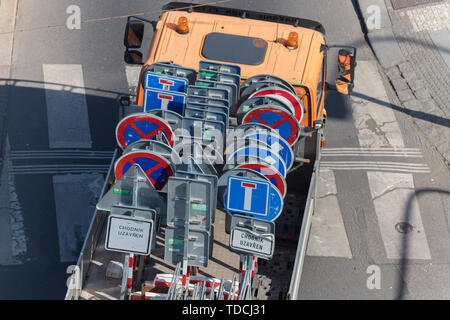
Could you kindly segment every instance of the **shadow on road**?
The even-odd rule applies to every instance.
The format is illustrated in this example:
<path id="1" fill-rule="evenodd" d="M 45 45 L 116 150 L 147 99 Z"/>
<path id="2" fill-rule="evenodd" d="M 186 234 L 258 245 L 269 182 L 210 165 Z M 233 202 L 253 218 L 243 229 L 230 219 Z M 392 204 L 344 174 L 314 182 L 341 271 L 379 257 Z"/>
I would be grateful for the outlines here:
<path id="1" fill-rule="evenodd" d="M 54 157 L 51 153 L 45 157 L 35 157 L 31 151 L 49 152 L 48 126 L 46 94 L 49 90 L 44 88 L 44 82 L 18 79 L 0 79 L 0 83 L 5 83 L 1 88 L 4 94 L 0 102 L 2 116 L 6 115 L 4 125 L 1 129 L 3 142 L 8 138 L 11 151 L 23 150 L 27 159 L 10 159 L 12 171 L 7 174 L 12 177 L 13 184 L 20 203 L 26 239 L 26 257 L 20 265 L 0 265 L 0 299 L 63 299 L 66 292 L 66 281 L 69 275 L 65 269 L 70 265 L 75 264 L 82 244 L 94 211 L 79 213 L 73 220 L 69 218 L 76 212 L 57 212 L 53 178 L 55 174 L 68 174 L 65 168 L 75 166 L 84 167 L 83 171 L 69 173 L 88 173 L 95 172 L 94 166 L 108 165 L 111 160 L 89 157 L 64 156 L 64 152 L 72 152 L 76 154 L 80 150 L 61 148 L 56 150 L 63 155 Z M 81 96 L 86 100 L 92 144 L 92 148 L 86 150 L 100 151 L 104 150 L 111 151 L 116 148 L 115 129 L 119 116 L 119 111 L 116 99 L 120 96 L 128 93 L 62 85 L 55 83 L 55 93 L 65 92 L 69 100 L 79 101 Z M 87 206 L 96 203 L 96 199 L 69 199 L 75 211 L 78 207 L 77 200 L 82 208 L 85 200 Z M 27 166 L 31 168 L 28 173 L 16 174 L 14 170 L 22 166 Z M 0 246 L 7 246 L 6 254 L 11 255 L 11 243 L 1 243 Z M 61 227 L 61 220 L 72 222 Z M 77 234 L 78 241 L 70 238 L 71 234 Z M 2 155 L 4 155 L 5 144 L 1 143 Z M 60 228 L 67 229 L 71 232 L 61 232 Z M 84 88 L 85 94 L 77 93 Z M 46 167 L 41 171 L 35 167 Z M 0 227 L 5 228 L 10 229 L 10 225 Z M 74 262 L 67 258 L 73 256 Z"/>
<path id="2" fill-rule="evenodd" d="M 4 128 L 0 128 L 4 136 L 8 134 L 12 150 L 45 150 L 49 148 L 48 131 L 48 122 L 46 94 L 58 96 L 62 91 L 66 97 L 65 101 L 85 99 L 87 107 L 90 132 L 93 150 L 113 150 L 115 147 L 114 134 L 119 115 L 117 98 L 121 95 L 129 93 L 104 90 L 96 88 L 70 86 L 53 83 L 20 79 L 0 79 L 0 83 L 7 83 L 1 88 L 7 92 L 7 102 L 3 106 L 6 117 L 4 124 Z M 44 88 L 44 84 L 50 85 L 58 89 L 50 90 Z M 82 89 L 86 94 L 78 93 Z M 67 131 L 75 129 L 69 127 Z"/>
<path id="3" fill-rule="evenodd" d="M 398 290 L 396 298 L 397 300 L 404 299 L 407 290 L 406 286 L 406 282 L 408 274 L 409 261 L 408 256 L 409 245 L 407 233 L 403 238 L 401 250 L 402 254 L 400 265 L 400 275 L 398 279 Z M 441 189 L 431 188 L 423 188 L 421 189 L 416 189 L 415 192 L 410 195 L 407 202 L 403 219 L 403 222 L 408 222 L 410 221 L 413 202 L 414 199 L 422 194 L 433 193 L 443 194 L 446 195 L 450 195 L 450 191 Z"/>
<path id="4" fill-rule="evenodd" d="M 352 95 L 370 102 L 372 102 L 392 109 L 409 115 L 413 117 L 439 125 L 446 127 L 450 127 L 450 119 L 445 118 L 431 114 L 421 111 L 413 110 L 386 102 L 357 92 L 353 92 Z"/>
<path id="5" fill-rule="evenodd" d="M 347 119 L 352 121 L 352 110 L 351 103 L 349 97 L 341 94 L 334 91 L 327 91 L 325 98 L 325 106 L 328 118 L 339 119 L 343 119 L 341 120 Z"/>

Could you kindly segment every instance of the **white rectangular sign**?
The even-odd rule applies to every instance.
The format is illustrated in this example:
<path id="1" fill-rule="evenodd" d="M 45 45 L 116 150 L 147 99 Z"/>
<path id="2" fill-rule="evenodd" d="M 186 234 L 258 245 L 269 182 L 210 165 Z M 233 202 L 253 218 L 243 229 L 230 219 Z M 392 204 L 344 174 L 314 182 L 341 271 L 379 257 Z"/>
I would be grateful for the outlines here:
<path id="1" fill-rule="evenodd" d="M 242 228 L 234 227 L 231 233 L 230 243 L 230 247 L 235 250 L 253 254 L 259 256 L 263 258 L 271 258 L 273 254 L 274 250 L 274 244 L 275 240 L 273 234 L 261 236 L 256 235 L 248 230 Z"/>
<path id="2" fill-rule="evenodd" d="M 149 255 L 151 250 L 151 240 L 153 225 L 153 221 L 151 220 L 133 217 L 113 215 L 110 215 L 108 221 L 108 227 L 107 231 L 105 249 L 108 250 L 129 253 L 134 253 L 144 255 Z"/>

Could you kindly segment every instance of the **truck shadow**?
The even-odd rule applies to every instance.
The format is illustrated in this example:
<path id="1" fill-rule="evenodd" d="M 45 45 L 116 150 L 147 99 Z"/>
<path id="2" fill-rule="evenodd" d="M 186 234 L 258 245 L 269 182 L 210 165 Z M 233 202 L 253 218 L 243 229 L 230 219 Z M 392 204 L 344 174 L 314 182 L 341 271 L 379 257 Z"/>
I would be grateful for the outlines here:
<path id="1" fill-rule="evenodd" d="M 83 88 L 50 83 L 55 90 L 44 89 L 44 82 L 19 79 L 0 79 L 0 113 L 2 120 L 0 124 L 1 134 L 1 155 L 3 162 L 7 159 L 11 169 L 7 173 L 18 197 L 15 203 L 20 203 L 21 213 L 23 217 L 23 232 L 26 238 L 26 252 L 20 264 L 0 266 L 0 282 L 2 286 L 0 297 L 7 299 L 63 299 L 67 289 L 66 281 L 70 274 L 66 273 L 67 266 L 75 264 L 89 226 L 96 202 L 95 195 L 88 199 L 70 200 L 75 211 L 78 206 L 90 208 L 86 213 L 81 212 L 58 212 L 54 192 L 53 176 L 62 174 L 105 173 L 111 159 L 92 156 L 79 156 L 78 152 L 84 154 L 99 151 L 113 151 L 116 146 L 114 135 L 119 113 L 116 97 L 126 93 L 89 88 Z M 66 101 L 79 101 L 81 97 L 86 100 L 92 144 L 91 148 L 82 150 L 64 148 L 49 150 L 46 90 L 58 94 L 63 90 L 67 96 Z M 6 136 L 12 153 L 22 151 L 24 155 L 5 158 L 6 146 Z M 12 255 L 11 243 L 1 243 L 2 249 Z M 53 157 L 51 151 L 58 151 L 60 155 Z M 33 151 L 44 154 L 37 157 Z M 64 226 L 60 229 L 61 217 Z M 72 224 L 67 223 L 72 217 Z"/>

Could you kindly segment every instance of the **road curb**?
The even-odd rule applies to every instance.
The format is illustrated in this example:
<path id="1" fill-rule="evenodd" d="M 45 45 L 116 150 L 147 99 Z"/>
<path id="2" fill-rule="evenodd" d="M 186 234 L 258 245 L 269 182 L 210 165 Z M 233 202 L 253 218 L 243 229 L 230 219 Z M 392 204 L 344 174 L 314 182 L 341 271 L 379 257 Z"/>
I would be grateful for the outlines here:
<path id="1" fill-rule="evenodd" d="M 363 21 L 367 31 L 367 37 L 376 56 L 383 68 L 390 68 L 406 60 L 405 59 L 395 38 L 392 28 L 392 24 L 384 0 L 355 0 L 358 6 L 364 21 Z M 379 18 L 378 20 L 377 14 L 379 14 Z"/>
<path id="2" fill-rule="evenodd" d="M 0 167 L 3 160 L 3 150 L 4 148 L 3 143 L 5 136 L 5 129 L 4 127 L 8 102 L 8 80 L 10 77 L 10 72 L 12 61 L 12 57 L 14 38 L 14 32 L 16 24 L 17 9 L 18 5 L 18 0 L 0 0 L 0 29 L 4 33 L 0 35 L 0 40 L 2 44 L 4 44 L 0 50 Z"/>
<path id="3" fill-rule="evenodd" d="M 438 137 L 446 137 L 445 131 L 449 121 L 437 106 L 423 80 L 414 69 L 412 62 L 407 59 L 403 54 L 393 32 L 393 26 L 385 0 L 356 0 L 366 28 L 366 36 L 395 93 L 398 99 L 407 113 L 411 116 L 413 121 L 436 149 L 442 156 L 447 165 L 450 166 L 450 146 L 447 141 L 443 141 Z M 379 9 L 380 17 L 380 23 L 379 28 L 371 28 L 371 21 L 374 10 L 374 5 Z"/>

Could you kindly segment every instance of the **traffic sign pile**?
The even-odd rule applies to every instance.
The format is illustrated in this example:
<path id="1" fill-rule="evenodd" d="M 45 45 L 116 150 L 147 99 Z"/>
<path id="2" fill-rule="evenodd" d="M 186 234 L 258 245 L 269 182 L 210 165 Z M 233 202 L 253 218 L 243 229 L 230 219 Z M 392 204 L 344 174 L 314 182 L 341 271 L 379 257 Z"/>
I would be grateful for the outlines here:
<path id="1" fill-rule="evenodd" d="M 227 141 L 226 163 L 223 169 L 224 173 L 219 180 L 219 192 L 222 198 L 223 205 L 232 217 L 230 224 L 230 249 L 243 255 L 254 256 L 267 259 L 272 257 L 275 244 L 275 226 L 274 222 L 281 214 L 283 207 L 283 200 L 287 192 L 286 175 L 292 167 L 295 159 L 294 146 L 302 136 L 300 124 L 303 118 L 305 110 L 293 87 L 284 80 L 272 75 L 258 75 L 248 79 L 241 85 L 240 96 L 240 104 L 236 112 L 238 126 L 234 129 L 234 133 Z M 254 265 L 249 263 L 247 268 L 252 269 Z"/>
<path id="2" fill-rule="evenodd" d="M 250 255 L 242 267 L 241 288 L 248 294 L 257 256 L 268 260 L 272 257 L 275 244 L 275 221 L 281 214 L 287 187 L 285 178 L 295 161 L 294 146 L 302 135 L 300 124 L 304 114 L 304 109 L 293 87 L 284 80 L 272 75 L 260 75 L 249 78 L 241 85 L 240 66 L 201 61 L 198 71 L 169 62 L 156 63 L 147 67 L 143 74 L 144 101 L 140 111 L 129 115 L 120 120 L 116 128 L 116 140 L 123 153 L 114 166 L 116 183 L 97 206 L 103 210 L 111 211 L 112 221 L 108 227 L 118 231 L 120 221 L 128 219 L 129 228 L 136 230 L 144 218 L 150 220 L 151 230 L 147 238 L 150 244 L 161 227 L 165 227 L 165 245 L 164 260 L 181 266 L 178 271 L 185 281 L 192 267 L 207 267 L 209 258 L 212 254 L 216 207 L 225 208 L 231 217 L 230 249 L 244 255 Z M 109 239 L 124 252 L 132 254 L 149 254 L 134 249 L 115 239 Z M 238 125 L 232 131 L 229 126 L 234 115 Z M 178 283 L 179 275 L 174 274 L 174 283 Z M 224 156 L 224 144 L 228 147 Z M 119 251 L 110 246 L 109 250 Z"/>

